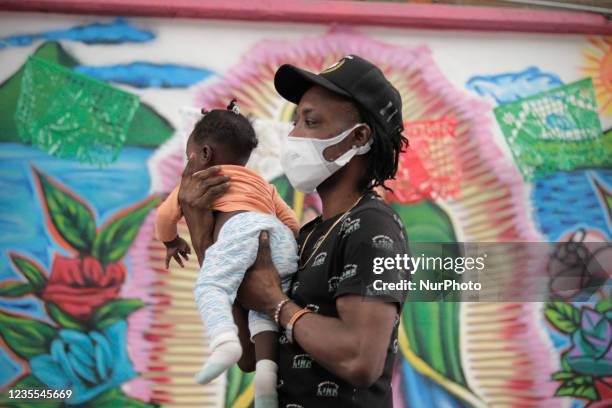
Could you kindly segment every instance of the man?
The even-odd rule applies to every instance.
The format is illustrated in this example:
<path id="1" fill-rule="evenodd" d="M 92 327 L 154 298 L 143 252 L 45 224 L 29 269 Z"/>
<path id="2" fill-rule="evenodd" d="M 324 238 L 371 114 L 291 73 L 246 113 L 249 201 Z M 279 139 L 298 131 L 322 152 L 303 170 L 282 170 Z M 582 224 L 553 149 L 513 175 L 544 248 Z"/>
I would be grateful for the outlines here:
<path id="1" fill-rule="evenodd" d="M 289 294 L 283 293 L 277 273 L 271 260 L 267 237 L 262 234 L 257 260 L 241 285 L 238 300 L 245 308 L 262 311 L 278 321 L 284 332 L 279 338 L 279 402 L 281 407 L 392 407 L 391 374 L 397 351 L 397 330 L 405 292 L 378 289 L 381 283 L 393 283 L 408 278 L 410 274 L 391 263 L 381 274 L 373 272 L 374 262 L 408 254 L 404 228 L 399 217 L 372 189 L 396 175 L 399 154 L 408 141 L 402 136 L 401 96 L 376 66 L 358 56 L 349 55 L 318 75 L 290 65 L 281 66 L 275 75 L 275 86 L 280 95 L 297 105 L 295 126 L 288 138 L 283 152 L 282 165 L 291 184 L 300 191 L 309 192 L 316 189 L 322 200 L 322 215 L 304 226 L 299 233 L 300 263 Z M 193 239 L 206 241 L 207 234 L 201 214 L 214 193 L 222 191 L 226 178 L 208 172 L 197 176 L 184 175 L 181 203 Z M 247 349 L 241 366 L 247 368 L 250 354 Z M 197 254 L 206 244 L 195 244 Z"/>

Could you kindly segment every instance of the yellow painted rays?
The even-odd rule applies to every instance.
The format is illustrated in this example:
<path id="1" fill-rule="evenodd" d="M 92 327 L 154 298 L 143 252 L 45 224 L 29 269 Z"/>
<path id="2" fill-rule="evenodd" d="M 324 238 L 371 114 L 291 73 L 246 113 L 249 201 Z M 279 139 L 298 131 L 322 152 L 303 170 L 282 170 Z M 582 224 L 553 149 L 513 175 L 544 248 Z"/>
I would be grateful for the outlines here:
<path id="1" fill-rule="evenodd" d="M 600 108 L 600 112 L 607 116 L 612 115 L 612 37 L 588 37 L 588 44 L 583 48 L 583 53 L 585 65 L 578 68 L 588 76 L 592 78 L 594 88 L 596 92 L 597 101 Z"/>

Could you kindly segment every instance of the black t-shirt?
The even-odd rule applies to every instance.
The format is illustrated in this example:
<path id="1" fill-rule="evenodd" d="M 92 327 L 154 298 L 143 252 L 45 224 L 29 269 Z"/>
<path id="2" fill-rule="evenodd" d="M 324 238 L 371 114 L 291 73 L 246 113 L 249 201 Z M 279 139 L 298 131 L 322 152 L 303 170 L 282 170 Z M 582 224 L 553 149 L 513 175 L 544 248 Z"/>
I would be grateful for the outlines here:
<path id="1" fill-rule="evenodd" d="M 341 218 L 341 214 L 322 222 L 320 217 L 307 224 L 301 229 L 298 239 L 299 249 L 305 244 L 301 262 L 305 265 L 294 276 L 289 295 L 300 306 L 326 316 L 338 317 L 335 300 L 342 295 L 354 294 L 365 296 L 364 301 L 384 301 L 397 303 L 398 313 L 392 335 L 389 341 L 383 375 L 368 389 L 358 389 L 320 366 L 297 343 L 289 344 L 284 334 L 279 335 L 279 406 L 283 408 L 301 408 L 350 407 L 387 408 L 392 407 L 391 374 L 398 351 L 397 332 L 402 305 L 406 296 L 406 290 L 381 290 L 379 285 L 373 285 L 376 280 L 390 283 L 409 279 L 410 273 L 402 269 L 392 268 L 384 270 L 381 274 L 373 273 L 375 259 L 408 255 L 407 241 L 403 224 L 398 215 L 374 192 L 368 192 L 358 203 L 330 232 L 323 241 L 324 234 Z"/>

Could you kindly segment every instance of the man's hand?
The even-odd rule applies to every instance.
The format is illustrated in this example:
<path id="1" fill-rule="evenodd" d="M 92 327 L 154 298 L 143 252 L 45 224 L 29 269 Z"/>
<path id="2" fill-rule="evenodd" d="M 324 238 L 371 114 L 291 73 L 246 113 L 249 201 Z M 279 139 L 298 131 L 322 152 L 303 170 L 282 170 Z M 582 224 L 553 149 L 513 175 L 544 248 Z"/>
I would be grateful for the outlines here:
<path id="1" fill-rule="evenodd" d="M 257 257 L 254 263 L 245 275 L 239 288 L 237 298 L 240 304 L 247 310 L 256 310 L 271 315 L 279 301 L 287 297 L 283 292 L 281 286 L 281 282 L 277 271 L 272 261 L 268 232 L 261 231 L 259 241 L 259 247 Z"/>
<path id="2" fill-rule="evenodd" d="M 188 254 L 191 254 L 191 249 L 188 243 L 182 237 L 178 237 L 172 241 L 172 244 L 166 244 L 166 254 L 165 265 L 167 270 L 169 267 L 169 263 L 173 257 L 181 267 L 184 267 L 183 260 L 182 262 L 181 255 L 185 261 L 189 260 Z"/>
<path id="3" fill-rule="evenodd" d="M 221 175 L 219 175 L 220 169 L 217 165 L 207 169 L 195 172 L 194 170 L 195 164 L 195 159 L 193 153 L 186 166 L 182 175 L 179 193 L 179 202 L 183 211 L 187 208 L 193 208 L 201 210 L 210 210 L 214 201 L 224 193 L 229 186 L 229 177 Z"/>
<path id="4" fill-rule="evenodd" d="M 211 209 L 214 201 L 226 191 L 229 186 L 229 177 L 218 175 L 221 168 L 214 166 L 202 171 L 195 172 L 195 156 L 192 154 L 183 173 L 178 197 L 182 212 L 187 224 L 190 234 L 192 244 L 200 265 L 202 264 L 204 257 L 204 251 L 213 243 L 214 217 Z"/>

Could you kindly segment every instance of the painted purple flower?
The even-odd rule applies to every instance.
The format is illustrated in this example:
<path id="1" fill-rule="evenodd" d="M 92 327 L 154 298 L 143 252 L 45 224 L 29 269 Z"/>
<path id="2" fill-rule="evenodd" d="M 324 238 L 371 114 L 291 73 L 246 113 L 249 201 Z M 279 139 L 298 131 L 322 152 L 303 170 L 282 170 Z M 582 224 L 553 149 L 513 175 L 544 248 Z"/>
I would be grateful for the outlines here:
<path id="1" fill-rule="evenodd" d="M 573 346 L 565 356 L 567 362 L 573 371 L 585 375 L 591 375 L 595 377 L 603 377 L 612 375 L 612 311 L 601 313 L 585 306 L 582 310 L 579 330 L 576 330 L 572 336 L 572 342 Z"/>

